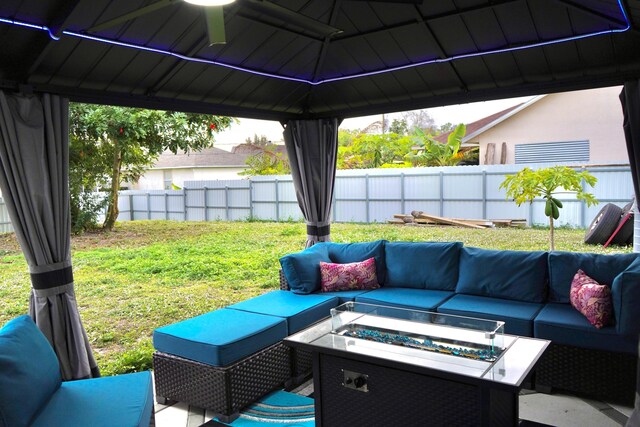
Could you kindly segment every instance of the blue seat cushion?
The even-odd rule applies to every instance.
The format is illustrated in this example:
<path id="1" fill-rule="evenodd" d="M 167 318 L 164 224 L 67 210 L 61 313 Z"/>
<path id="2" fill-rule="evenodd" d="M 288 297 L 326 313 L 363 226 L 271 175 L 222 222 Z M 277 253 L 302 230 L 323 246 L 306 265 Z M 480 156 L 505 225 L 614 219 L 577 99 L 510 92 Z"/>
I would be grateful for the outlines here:
<path id="1" fill-rule="evenodd" d="M 533 321 L 538 312 L 542 309 L 543 304 L 493 298 L 460 294 L 453 297 L 438 307 L 436 311 L 446 314 L 494 320 L 505 321 L 505 333 L 524 336 L 533 337 Z"/>
<path id="2" fill-rule="evenodd" d="M 640 334 L 640 258 L 637 258 L 621 273 L 613 280 L 612 289 L 612 295 L 616 327 L 617 332 L 624 335 L 637 336 Z"/>
<path id="3" fill-rule="evenodd" d="M 280 258 L 280 263 L 285 277 L 292 292 L 302 294 L 308 294 L 320 289 L 321 276 L 320 271 L 320 262 L 332 262 L 329 256 L 327 246 L 319 244 L 317 244 L 300 252 L 287 255 Z"/>
<path id="4" fill-rule="evenodd" d="M 447 243 L 417 242 L 386 242 L 385 246 L 386 276 L 385 286 L 392 287 L 412 288 L 454 291 L 458 280 L 458 271 L 460 252 L 463 244 L 459 242 Z"/>
<path id="5" fill-rule="evenodd" d="M 356 297 L 365 293 L 369 290 L 349 290 L 347 291 L 343 291 L 321 292 L 317 292 L 319 295 L 330 296 L 338 298 L 338 305 L 343 304 L 347 302 L 354 301 Z"/>
<path id="6" fill-rule="evenodd" d="M 382 288 L 370 291 L 356 297 L 355 301 L 363 303 L 389 306 L 407 309 L 414 309 L 428 311 L 435 311 L 435 308 L 454 294 L 450 291 L 429 290 L 406 288 Z"/>
<path id="7" fill-rule="evenodd" d="M 116 426 L 123 427 L 148 427 L 153 409 L 153 394 L 151 374 L 147 372 L 137 373 L 83 380 L 64 382 L 48 403 L 34 420 L 33 427 L 67 426 L 81 426 L 104 427 Z"/>
<path id="8" fill-rule="evenodd" d="M 39 409 L 43 407 L 60 386 L 61 382 L 61 376 L 58 360 L 50 344 L 29 316 L 23 315 L 6 323 L 0 331 L 0 426 L 27 426 Z"/>
<path id="9" fill-rule="evenodd" d="M 580 269 L 599 283 L 611 286 L 615 277 L 628 267 L 632 262 L 638 258 L 638 254 L 620 254 L 608 255 L 588 253 L 565 252 L 555 251 L 550 253 L 548 258 L 549 264 L 549 302 L 569 303 L 569 293 L 572 280 L 578 269 Z"/>
<path id="10" fill-rule="evenodd" d="M 342 243 L 332 243 L 334 242 L 319 243 L 327 248 L 331 262 L 343 264 L 363 261 L 373 257 L 376 264 L 376 273 L 379 284 L 384 284 L 386 275 L 385 248 L 385 240 L 372 241 L 374 242 Z"/>
<path id="11" fill-rule="evenodd" d="M 638 336 L 632 337 L 617 334 L 615 326 L 608 326 L 598 329 L 591 325 L 585 317 L 569 304 L 555 303 L 548 303 L 534 319 L 534 337 L 551 340 L 553 343 L 590 349 L 637 354 L 638 346 Z"/>
<path id="12" fill-rule="evenodd" d="M 460 255 L 459 278 L 456 289 L 456 293 L 482 296 L 537 303 L 545 302 L 547 282 L 547 252 L 542 252 L 491 250 L 468 247 L 463 247 Z"/>
<path id="13" fill-rule="evenodd" d="M 288 291 L 276 290 L 232 305 L 227 308 L 244 312 L 258 313 L 286 319 L 288 334 L 292 334 L 305 328 L 313 323 L 322 319 L 330 315 L 330 309 L 336 307 L 339 301 L 337 297 L 318 294 L 298 295 Z"/>
<path id="14" fill-rule="evenodd" d="M 224 308 L 156 329 L 153 334 L 153 342 L 156 350 L 214 366 L 226 366 L 260 350 L 278 342 L 287 336 L 287 326 L 284 320 L 277 317 L 228 309 Z"/>

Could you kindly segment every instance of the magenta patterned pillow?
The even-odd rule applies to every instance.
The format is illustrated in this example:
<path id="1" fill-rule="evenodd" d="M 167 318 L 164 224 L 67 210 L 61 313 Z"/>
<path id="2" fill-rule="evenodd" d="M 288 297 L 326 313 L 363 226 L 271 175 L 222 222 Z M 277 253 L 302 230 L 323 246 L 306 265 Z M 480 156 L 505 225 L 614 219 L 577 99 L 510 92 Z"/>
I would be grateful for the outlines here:
<path id="1" fill-rule="evenodd" d="M 380 288 L 377 278 L 375 260 L 373 257 L 364 261 L 344 264 L 340 264 L 320 262 L 321 284 L 321 291 L 325 292 L 355 290 L 368 290 Z"/>
<path id="2" fill-rule="evenodd" d="M 612 317 L 613 308 L 610 287 L 600 284 L 579 269 L 572 280 L 570 292 L 570 301 L 573 307 L 583 314 L 592 325 L 599 329 L 607 325 Z"/>

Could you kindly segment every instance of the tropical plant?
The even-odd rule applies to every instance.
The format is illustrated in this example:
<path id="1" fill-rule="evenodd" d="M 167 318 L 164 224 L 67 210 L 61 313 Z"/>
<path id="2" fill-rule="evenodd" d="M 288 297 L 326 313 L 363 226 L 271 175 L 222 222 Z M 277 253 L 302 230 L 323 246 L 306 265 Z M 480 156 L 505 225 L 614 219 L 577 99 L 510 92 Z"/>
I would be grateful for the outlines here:
<path id="1" fill-rule="evenodd" d="M 550 232 L 549 237 L 550 250 L 555 250 L 554 235 L 554 221 L 559 218 L 560 210 L 563 206 L 562 202 L 556 197 L 556 193 L 562 190 L 574 192 L 577 199 L 582 200 L 589 206 L 596 204 L 597 200 L 593 194 L 584 191 L 583 182 L 592 187 L 596 184 L 597 179 L 587 171 L 579 172 L 564 165 L 534 170 L 526 167 L 516 174 L 507 176 L 499 188 L 506 189 L 507 198 L 512 198 L 518 206 L 527 201 L 531 203 L 538 197 L 545 199 L 545 214 L 549 219 Z"/>
<path id="2" fill-rule="evenodd" d="M 477 151 L 477 146 L 466 150 L 461 150 L 462 141 L 466 132 L 466 126 L 461 123 L 455 127 L 448 136 L 447 143 L 442 143 L 434 139 L 431 135 L 426 133 L 420 129 L 415 128 L 413 140 L 419 148 L 418 153 L 409 153 L 406 157 L 416 166 L 454 166 L 467 159 Z"/>
<path id="3" fill-rule="evenodd" d="M 351 169 L 374 168 L 385 167 L 385 165 L 395 165 L 399 163 L 403 167 L 402 161 L 406 153 L 411 150 L 412 140 L 408 137 L 400 136 L 394 133 L 389 133 L 380 135 L 360 134 L 354 137 L 349 145 L 338 146 L 338 158 L 337 165 L 338 169 Z"/>
<path id="4" fill-rule="evenodd" d="M 179 149 L 186 152 L 199 150 L 212 146 L 214 141 L 213 135 L 231 125 L 234 119 L 228 117 L 111 106 L 83 104 L 70 104 L 70 145 L 77 151 L 70 155 L 70 162 L 82 159 L 78 164 L 70 164 L 70 173 L 86 174 L 83 178 L 71 177 L 70 181 L 77 180 L 76 190 L 93 191 L 97 187 L 108 186 L 108 208 L 103 228 L 112 229 L 118 216 L 118 193 L 122 182 L 132 182 L 138 179 L 163 151 L 169 150 L 175 154 Z"/>

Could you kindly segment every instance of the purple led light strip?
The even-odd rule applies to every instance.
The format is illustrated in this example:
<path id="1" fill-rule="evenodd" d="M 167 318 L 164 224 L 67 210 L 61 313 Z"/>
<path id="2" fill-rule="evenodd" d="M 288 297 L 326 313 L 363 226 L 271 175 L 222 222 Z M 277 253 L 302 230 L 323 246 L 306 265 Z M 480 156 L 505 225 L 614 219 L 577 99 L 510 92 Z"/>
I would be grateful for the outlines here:
<path id="1" fill-rule="evenodd" d="M 433 59 L 389 68 L 381 70 L 359 73 L 315 81 L 311 81 L 306 79 L 286 76 L 273 73 L 263 72 L 218 61 L 188 56 L 166 50 L 148 47 L 120 41 L 64 30 L 62 34 L 72 37 L 118 46 L 170 56 L 186 61 L 218 66 L 265 77 L 307 84 L 315 86 L 327 83 L 377 75 L 427 65 L 431 64 L 451 62 L 456 60 L 516 51 L 568 42 L 607 34 L 627 32 L 631 27 L 630 22 L 621 0 L 617 0 L 622 15 L 626 24 L 626 28 L 603 30 L 592 33 L 514 47 L 497 49 L 487 51 L 456 55 L 450 57 Z M 46 31 L 50 38 L 57 41 L 61 38 L 54 35 L 48 27 L 30 23 L 0 17 L 0 23 L 10 24 L 37 30 Z"/>

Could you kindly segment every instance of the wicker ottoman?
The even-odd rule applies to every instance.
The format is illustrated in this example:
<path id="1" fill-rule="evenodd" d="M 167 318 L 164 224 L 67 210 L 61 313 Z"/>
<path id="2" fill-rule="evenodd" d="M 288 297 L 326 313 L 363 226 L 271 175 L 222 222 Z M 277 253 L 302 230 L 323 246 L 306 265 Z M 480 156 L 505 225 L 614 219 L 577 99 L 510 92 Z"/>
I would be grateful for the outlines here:
<path id="1" fill-rule="evenodd" d="M 159 403 L 164 403 L 168 400 L 184 402 L 213 411 L 224 421 L 233 421 L 241 409 L 271 391 L 284 385 L 292 376 L 292 363 L 289 349 L 282 344 L 282 340 L 287 334 L 286 321 L 281 318 L 229 309 L 221 309 L 157 329 L 153 336 L 155 351 L 153 356 L 156 398 Z"/>

